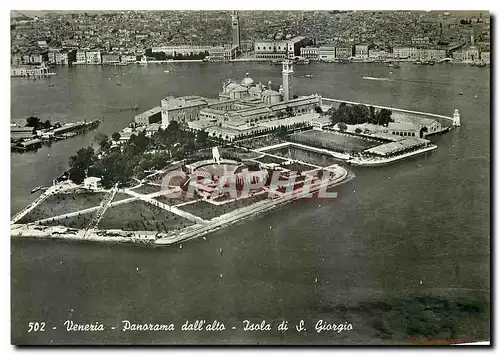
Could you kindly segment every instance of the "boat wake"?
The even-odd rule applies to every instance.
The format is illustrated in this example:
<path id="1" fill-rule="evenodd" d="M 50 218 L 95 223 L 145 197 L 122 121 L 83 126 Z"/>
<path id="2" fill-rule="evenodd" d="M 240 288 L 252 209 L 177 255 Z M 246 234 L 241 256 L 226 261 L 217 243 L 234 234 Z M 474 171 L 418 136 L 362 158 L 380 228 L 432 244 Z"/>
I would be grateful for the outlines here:
<path id="1" fill-rule="evenodd" d="M 370 80 L 383 81 L 390 81 L 393 79 L 387 78 L 379 78 L 375 77 L 363 76 L 362 78 L 366 80 Z"/>

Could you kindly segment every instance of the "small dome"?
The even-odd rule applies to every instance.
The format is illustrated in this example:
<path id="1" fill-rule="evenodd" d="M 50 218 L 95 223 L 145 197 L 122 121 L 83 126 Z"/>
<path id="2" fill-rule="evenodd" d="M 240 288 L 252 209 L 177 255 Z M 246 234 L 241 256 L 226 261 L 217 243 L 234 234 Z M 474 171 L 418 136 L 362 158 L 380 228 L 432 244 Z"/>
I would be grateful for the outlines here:
<path id="1" fill-rule="evenodd" d="M 246 77 L 241 81 L 241 85 L 245 86 L 249 87 L 247 86 L 252 86 L 254 84 L 254 80 L 250 77 L 249 78 L 249 73 L 246 73 Z"/>

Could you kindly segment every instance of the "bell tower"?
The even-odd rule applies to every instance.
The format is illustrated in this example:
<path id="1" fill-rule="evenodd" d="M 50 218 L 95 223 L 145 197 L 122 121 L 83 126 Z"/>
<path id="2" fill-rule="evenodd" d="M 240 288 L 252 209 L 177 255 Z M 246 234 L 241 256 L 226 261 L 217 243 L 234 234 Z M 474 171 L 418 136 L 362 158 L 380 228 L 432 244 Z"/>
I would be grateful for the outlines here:
<path id="1" fill-rule="evenodd" d="M 294 93 L 293 86 L 293 65 L 291 61 L 286 60 L 281 64 L 283 65 L 282 69 L 282 73 L 283 95 L 283 99 L 284 101 L 288 101 L 293 98 Z"/>
<path id="2" fill-rule="evenodd" d="M 239 50 L 241 48 L 240 37 L 239 16 L 237 10 L 233 11 L 231 16 L 232 36 L 232 44 L 233 46 L 237 46 Z"/>

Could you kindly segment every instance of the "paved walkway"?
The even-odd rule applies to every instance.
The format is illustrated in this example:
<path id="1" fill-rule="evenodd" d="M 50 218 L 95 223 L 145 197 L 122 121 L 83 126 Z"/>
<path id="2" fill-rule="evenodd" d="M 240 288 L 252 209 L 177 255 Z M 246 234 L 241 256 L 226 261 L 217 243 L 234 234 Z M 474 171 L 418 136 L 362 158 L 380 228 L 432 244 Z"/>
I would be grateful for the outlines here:
<path id="1" fill-rule="evenodd" d="M 126 190 L 126 194 L 127 193 L 145 202 L 147 202 L 170 212 L 197 223 L 206 223 L 207 221 L 203 219 L 185 211 L 181 210 L 174 206 L 170 206 L 154 199 L 154 197 L 165 195 L 165 191 L 161 191 L 147 195 L 143 195 L 130 190 Z"/>
<path id="2" fill-rule="evenodd" d="M 44 192 L 34 201 L 29 205 L 15 215 L 11 220 L 11 225 L 16 223 L 30 212 L 46 199 L 50 196 L 54 194 L 58 189 L 59 191 L 59 186 L 51 186 Z"/>
<path id="3" fill-rule="evenodd" d="M 322 98 L 322 103 L 326 103 L 330 102 L 341 103 L 343 102 L 347 104 L 356 105 L 361 105 L 372 106 L 375 108 L 383 109 L 381 108 L 388 109 L 394 111 L 402 112 L 420 115 L 439 118 L 445 119 L 453 121 L 452 117 L 436 114 L 424 112 L 420 112 L 416 111 L 397 108 L 383 106 L 366 103 L 348 101 L 328 98 Z"/>

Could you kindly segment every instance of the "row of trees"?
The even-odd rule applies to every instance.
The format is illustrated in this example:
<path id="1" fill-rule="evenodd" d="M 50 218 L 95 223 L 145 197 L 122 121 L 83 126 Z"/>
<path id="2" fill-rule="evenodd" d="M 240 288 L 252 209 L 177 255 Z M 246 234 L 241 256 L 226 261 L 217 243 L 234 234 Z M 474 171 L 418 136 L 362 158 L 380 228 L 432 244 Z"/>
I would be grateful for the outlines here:
<path id="1" fill-rule="evenodd" d="M 70 168 L 69 173 L 70 179 L 76 183 L 81 183 L 88 176 L 102 177 L 102 183 L 105 188 L 111 187 L 116 183 L 124 186 L 132 177 L 143 178 L 147 170 L 163 168 L 170 159 L 182 159 L 187 153 L 208 147 L 211 143 L 208 139 L 206 132 L 194 133 L 180 129 L 178 123 L 174 121 L 165 129 L 160 129 L 151 137 L 147 137 L 144 132 L 131 136 L 129 140 L 120 146 L 113 145 L 107 135 L 101 134 L 96 137 L 97 151 L 90 147 L 80 149 L 77 154 L 71 157 L 69 163 Z M 118 141 L 121 136 L 117 133 L 112 134 L 112 140 Z M 97 157 L 98 150 L 100 158 Z"/>
<path id="2" fill-rule="evenodd" d="M 337 124 L 342 123 L 352 125 L 366 123 L 368 123 L 387 126 L 389 122 L 395 121 L 391 117 L 393 111 L 386 109 L 377 110 L 372 106 L 366 107 L 368 106 L 360 104 L 352 105 L 348 105 L 345 103 L 341 103 L 337 109 L 331 107 L 325 114 L 330 117 L 332 124 Z M 340 126 L 347 128 L 344 124 Z"/>
<path id="3" fill-rule="evenodd" d="M 25 127 L 33 127 L 34 130 L 46 129 L 50 129 L 53 125 L 52 126 L 51 121 L 47 119 L 44 123 L 37 117 L 31 116 L 26 119 L 26 122 Z M 54 129 L 62 126 L 58 123 L 54 124 Z"/>

